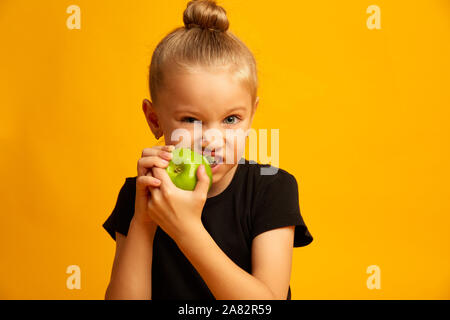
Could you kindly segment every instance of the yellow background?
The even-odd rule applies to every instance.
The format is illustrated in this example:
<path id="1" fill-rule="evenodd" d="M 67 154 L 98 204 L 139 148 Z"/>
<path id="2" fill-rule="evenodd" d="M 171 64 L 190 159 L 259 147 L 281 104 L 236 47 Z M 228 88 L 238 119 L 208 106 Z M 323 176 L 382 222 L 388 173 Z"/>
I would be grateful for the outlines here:
<path id="1" fill-rule="evenodd" d="M 450 299 L 450 187 L 450 125 L 450 2 L 445 0 L 411 1 L 227 1 L 218 1 L 227 10 L 231 30 L 241 38 L 255 54 L 259 68 L 261 101 L 252 128 L 280 128 L 280 167 L 294 174 L 298 181 L 301 212 L 314 238 L 309 246 L 295 249 L 291 282 L 292 299 Z M 182 13 L 188 1 L 108 1 L 102 0 L 50 1 L 0 0 L 0 148 L 0 216 L 0 299 L 103 299 L 111 270 L 115 244 L 101 226 L 112 210 L 125 177 L 136 175 L 136 164 L 142 149 L 155 143 L 141 111 L 141 100 L 149 97 L 147 78 L 151 55 L 158 41 L 173 28 L 182 25 Z M 81 8 L 81 30 L 68 30 L 66 8 L 74 3 Z M 366 25 L 368 6 L 374 4 L 381 8 L 381 30 L 369 30 Z M 68 290 L 66 269 L 70 264 L 81 267 L 81 289 Z M 368 289 L 366 268 L 376 264 L 381 270 L 381 289 Z"/>

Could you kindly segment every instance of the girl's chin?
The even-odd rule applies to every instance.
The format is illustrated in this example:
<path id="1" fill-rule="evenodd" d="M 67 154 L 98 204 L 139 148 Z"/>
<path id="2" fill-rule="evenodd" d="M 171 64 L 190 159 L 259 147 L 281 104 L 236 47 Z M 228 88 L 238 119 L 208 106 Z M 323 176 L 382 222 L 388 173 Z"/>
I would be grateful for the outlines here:
<path id="1" fill-rule="evenodd" d="M 218 164 L 213 167 L 211 167 L 211 170 L 213 179 L 213 183 L 221 180 L 227 172 L 231 169 L 230 165 L 229 165 L 222 163 L 220 164 Z"/>
<path id="2" fill-rule="evenodd" d="M 234 166 L 233 164 L 220 163 L 211 168 L 213 183 L 220 181 Z"/>
<path id="3" fill-rule="evenodd" d="M 223 165 L 224 164 L 218 164 L 211 166 L 211 170 L 212 174 L 214 174 L 218 172 Z"/>

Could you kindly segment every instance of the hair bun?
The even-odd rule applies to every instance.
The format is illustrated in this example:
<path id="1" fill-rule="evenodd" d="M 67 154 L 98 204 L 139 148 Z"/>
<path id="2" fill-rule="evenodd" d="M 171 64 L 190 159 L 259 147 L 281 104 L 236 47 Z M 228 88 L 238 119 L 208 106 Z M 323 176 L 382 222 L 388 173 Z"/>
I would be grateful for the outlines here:
<path id="1" fill-rule="evenodd" d="M 217 5 L 215 1 L 211 0 L 193 0 L 188 2 L 187 7 L 183 14 L 183 19 L 186 30 L 197 27 L 203 29 L 207 29 L 213 31 L 219 31 L 224 32 L 228 30 L 229 24 L 226 12 L 221 6 Z"/>

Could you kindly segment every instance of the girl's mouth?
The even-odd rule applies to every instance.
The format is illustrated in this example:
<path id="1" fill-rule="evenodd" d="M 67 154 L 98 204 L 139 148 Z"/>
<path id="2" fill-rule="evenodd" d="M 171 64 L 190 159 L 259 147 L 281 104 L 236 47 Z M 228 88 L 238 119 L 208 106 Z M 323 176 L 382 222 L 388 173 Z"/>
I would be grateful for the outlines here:
<path id="1" fill-rule="evenodd" d="M 212 168 L 213 168 L 220 164 L 222 161 L 221 157 L 218 155 L 210 156 L 212 155 L 208 155 L 204 157 L 206 157 L 211 167 Z"/>

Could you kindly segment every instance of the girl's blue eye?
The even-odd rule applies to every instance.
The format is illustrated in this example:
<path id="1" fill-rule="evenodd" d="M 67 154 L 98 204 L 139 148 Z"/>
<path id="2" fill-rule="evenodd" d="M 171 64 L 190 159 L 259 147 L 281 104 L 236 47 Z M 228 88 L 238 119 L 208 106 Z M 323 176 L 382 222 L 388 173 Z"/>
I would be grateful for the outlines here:
<path id="1" fill-rule="evenodd" d="M 224 120 L 226 124 L 234 124 L 239 120 L 238 117 L 233 115 L 234 116 L 230 116 L 228 117 Z"/>
<path id="2" fill-rule="evenodd" d="M 186 117 L 182 119 L 183 122 L 194 123 L 195 121 L 199 121 L 198 120 L 192 117 Z"/>

